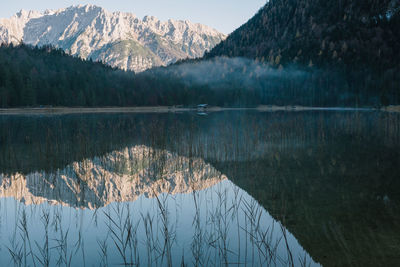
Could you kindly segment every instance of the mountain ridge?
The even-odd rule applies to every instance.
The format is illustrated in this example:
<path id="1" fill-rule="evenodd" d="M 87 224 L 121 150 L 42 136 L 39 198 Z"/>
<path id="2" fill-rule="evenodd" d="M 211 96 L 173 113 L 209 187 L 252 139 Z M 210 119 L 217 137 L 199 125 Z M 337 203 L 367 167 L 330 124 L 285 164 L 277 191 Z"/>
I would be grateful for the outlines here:
<path id="1" fill-rule="evenodd" d="M 117 67 L 124 70 L 143 71 L 154 66 L 165 66 L 181 59 L 201 57 L 205 51 L 210 49 L 226 37 L 225 35 L 210 27 L 185 20 L 172 20 L 162 21 L 152 16 L 144 16 L 142 20 L 132 13 L 122 12 L 110 12 L 98 6 L 92 5 L 79 5 L 55 10 L 46 10 L 42 12 L 22 10 L 8 19 L 0 19 L 0 42 L 17 44 L 22 42 L 36 46 L 52 45 L 63 50 L 72 55 L 103 62 L 113 67 Z M 133 42 L 137 44 L 135 46 L 129 45 Z"/>

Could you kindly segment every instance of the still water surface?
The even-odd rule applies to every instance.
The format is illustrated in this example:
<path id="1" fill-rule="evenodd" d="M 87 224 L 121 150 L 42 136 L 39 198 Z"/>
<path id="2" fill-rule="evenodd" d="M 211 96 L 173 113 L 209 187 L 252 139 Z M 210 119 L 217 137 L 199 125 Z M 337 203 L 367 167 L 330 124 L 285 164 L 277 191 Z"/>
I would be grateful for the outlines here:
<path id="1" fill-rule="evenodd" d="M 16 116 L 0 115 L 0 265 L 33 266 L 116 266 L 120 265 L 163 266 L 239 266 L 395 266 L 400 264 L 400 114 L 370 111 L 240 112 L 228 111 L 199 116 L 195 113 L 129 114 L 93 114 Z"/>

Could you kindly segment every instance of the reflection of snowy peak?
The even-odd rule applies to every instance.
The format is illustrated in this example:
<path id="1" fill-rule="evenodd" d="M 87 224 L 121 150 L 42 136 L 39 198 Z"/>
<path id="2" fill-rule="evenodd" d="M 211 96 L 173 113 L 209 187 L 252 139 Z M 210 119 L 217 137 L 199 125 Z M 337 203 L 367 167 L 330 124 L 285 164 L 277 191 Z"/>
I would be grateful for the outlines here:
<path id="1" fill-rule="evenodd" d="M 47 10 L 42 13 L 31 11 L 21 11 L 9 19 L 0 19 L 0 42 L 15 43 L 23 42 L 29 44 L 42 46 L 50 44 L 63 49 L 73 55 L 77 55 L 83 58 L 90 58 L 96 61 L 102 61 L 112 66 L 127 70 L 142 71 L 153 66 L 167 65 L 183 58 L 201 57 L 205 51 L 209 50 L 225 38 L 223 34 L 209 27 L 199 24 L 195 24 L 188 21 L 182 21 L 170 20 L 163 22 L 154 17 L 146 16 L 142 20 L 129 13 L 117 12 L 111 13 L 99 7 L 91 5 L 82 6 L 78 5 L 54 11 Z"/>
<path id="2" fill-rule="evenodd" d="M 107 205 L 113 202 L 135 201 L 139 196 L 154 197 L 162 193 L 176 194 L 181 193 L 189 193 L 195 190 L 201 190 L 212 186 L 227 178 L 201 159 L 190 159 L 165 151 L 152 149 L 144 146 L 136 146 L 131 148 L 113 152 L 102 157 L 72 163 L 62 170 L 52 173 L 35 172 L 27 175 L 17 174 L 10 176 L 0 174 L 0 197 L 13 197 L 28 204 L 37 204 L 47 201 L 54 204 L 62 204 L 75 207 L 87 208 L 95 208 Z"/>

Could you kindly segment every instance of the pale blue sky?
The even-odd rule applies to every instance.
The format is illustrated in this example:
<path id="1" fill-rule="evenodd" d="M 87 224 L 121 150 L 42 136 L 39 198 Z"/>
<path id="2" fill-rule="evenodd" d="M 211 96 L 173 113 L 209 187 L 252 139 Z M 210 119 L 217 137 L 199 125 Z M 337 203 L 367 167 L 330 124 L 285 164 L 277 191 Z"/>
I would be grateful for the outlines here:
<path id="1" fill-rule="evenodd" d="M 266 0 L 169 0 L 86 0 L 81 1 L 77 0 L 0 0 L 0 17 L 10 17 L 21 9 L 42 11 L 46 9 L 56 9 L 73 5 L 82 4 L 94 4 L 105 8 L 110 11 L 122 11 L 134 13 L 141 18 L 146 15 L 152 15 L 162 20 L 166 20 L 169 18 L 188 20 L 208 25 L 224 33 L 229 33 L 244 23 L 250 18 L 265 4 Z"/>

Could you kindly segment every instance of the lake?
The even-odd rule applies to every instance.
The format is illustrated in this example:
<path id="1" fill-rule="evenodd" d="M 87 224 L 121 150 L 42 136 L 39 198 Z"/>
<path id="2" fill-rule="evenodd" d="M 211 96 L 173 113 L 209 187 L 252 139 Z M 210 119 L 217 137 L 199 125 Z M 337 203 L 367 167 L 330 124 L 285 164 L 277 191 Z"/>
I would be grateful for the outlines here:
<path id="1" fill-rule="evenodd" d="M 0 265 L 29 266 L 296 266 L 400 266 L 400 114 L 369 110 L 266 111 L 245 110 L 215 112 L 149 113 L 0 115 Z"/>

